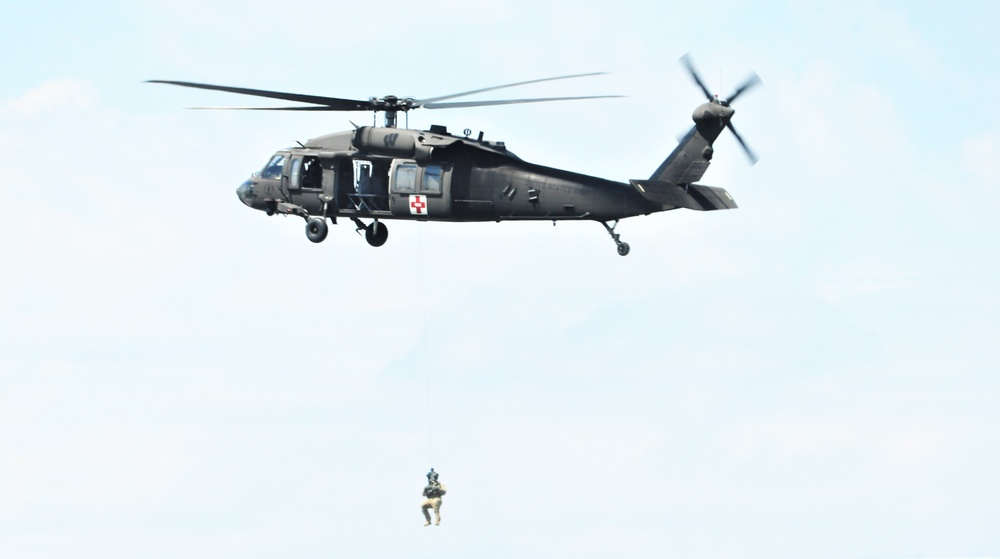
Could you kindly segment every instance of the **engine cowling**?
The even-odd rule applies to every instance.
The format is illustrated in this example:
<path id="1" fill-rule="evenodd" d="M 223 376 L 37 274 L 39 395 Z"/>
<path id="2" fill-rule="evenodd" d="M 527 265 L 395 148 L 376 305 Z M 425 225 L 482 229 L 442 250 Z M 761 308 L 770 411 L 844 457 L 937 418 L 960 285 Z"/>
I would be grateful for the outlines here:
<path id="1" fill-rule="evenodd" d="M 441 157 L 435 157 L 435 151 L 442 151 L 457 140 L 447 142 L 448 138 L 436 136 L 428 138 L 428 133 L 412 130 L 378 127 L 369 127 L 365 126 L 357 129 L 352 140 L 353 146 L 361 152 L 374 155 L 415 160 L 420 163 L 440 162 Z"/>

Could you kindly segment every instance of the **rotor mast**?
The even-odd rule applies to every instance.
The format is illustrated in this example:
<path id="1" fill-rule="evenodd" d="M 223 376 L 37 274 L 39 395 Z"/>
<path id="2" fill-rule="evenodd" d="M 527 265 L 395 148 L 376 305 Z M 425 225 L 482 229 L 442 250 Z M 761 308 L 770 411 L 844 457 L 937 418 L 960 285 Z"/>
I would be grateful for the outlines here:
<path id="1" fill-rule="evenodd" d="M 373 97 L 368 100 L 374 112 L 384 112 L 384 120 L 386 128 L 397 128 L 397 114 L 401 111 L 405 113 L 412 109 L 420 106 L 415 98 L 401 98 L 390 95 L 382 98 Z"/>

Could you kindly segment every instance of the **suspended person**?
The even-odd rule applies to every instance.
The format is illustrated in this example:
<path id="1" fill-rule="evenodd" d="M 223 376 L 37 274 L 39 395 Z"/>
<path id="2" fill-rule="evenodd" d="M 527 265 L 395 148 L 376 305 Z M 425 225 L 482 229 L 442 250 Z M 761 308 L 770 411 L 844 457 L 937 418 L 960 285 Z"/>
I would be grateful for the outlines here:
<path id="1" fill-rule="evenodd" d="M 438 473 L 431 469 L 427 475 L 428 483 L 423 492 L 423 496 L 426 498 L 422 505 L 422 511 L 426 521 L 425 526 L 431 525 L 431 517 L 428 509 L 433 509 L 435 516 L 435 525 L 440 525 L 440 509 L 442 502 L 442 498 L 446 492 L 445 486 L 438 481 Z"/>

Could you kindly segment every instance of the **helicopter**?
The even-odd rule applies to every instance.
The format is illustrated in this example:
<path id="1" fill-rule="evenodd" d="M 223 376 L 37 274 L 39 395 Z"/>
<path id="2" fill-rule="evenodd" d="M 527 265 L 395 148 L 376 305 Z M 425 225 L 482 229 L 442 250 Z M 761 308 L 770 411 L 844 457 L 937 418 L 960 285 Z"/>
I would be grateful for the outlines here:
<path id="1" fill-rule="evenodd" d="M 387 242 L 388 230 L 383 221 L 392 219 L 455 222 L 552 221 L 595 221 L 603 225 L 623 257 L 631 250 L 615 231 L 620 219 L 681 208 L 705 211 L 737 208 L 736 203 L 726 189 L 698 184 L 714 156 L 713 142 L 728 127 L 753 164 L 757 159 L 733 125 L 731 103 L 761 80 L 754 72 L 725 99 L 711 94 L 687 55 L 680 60 L 708 100 L 693 111 L 694 125 L 648 179 L 633 179 L 624 183 L 530 163 L 513 154 L 502 141 L 485 141 L 481 131 L 475 139 L 467 128 L 461 136 L 449 133 L 445 126 L 433 125 L 427 130 L 398 129 L 396 115 L 420 108 L 437 109 L 618 97 L 612 95 L 454 102 L 449 99 L 520 85 L 597 75 L 590 73 L 531 80 L 424 99 L 389 96 L 355 100 L 179 81 L 152 80 L 148 82 L 225 92 L 304 103 L 294 107 L 248 107 L 244 110 L 315 111 L 369 111 L 385 113 L 385 126 L 355 126 L 354 130 L 327 134 L 275 153 L 262 168 L 239 186 L 236 193 L 244 205 L 267 213 L 303 217 L 308 240 L 321 243 L 339 218 L 351 220 L 373 248 Z"/>

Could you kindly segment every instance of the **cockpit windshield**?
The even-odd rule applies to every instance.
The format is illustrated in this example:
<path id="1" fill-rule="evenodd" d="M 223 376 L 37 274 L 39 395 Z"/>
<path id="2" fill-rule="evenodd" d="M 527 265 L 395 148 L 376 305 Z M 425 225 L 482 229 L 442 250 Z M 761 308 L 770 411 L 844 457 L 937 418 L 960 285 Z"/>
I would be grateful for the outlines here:
<path id="1" fill-rule="evenodd" d="M 279 154 L 272 157 L 272 158 L 263 169 L 260 176 L 264 179 L 281 179 L 285 159 L 284 155 Z"/>

